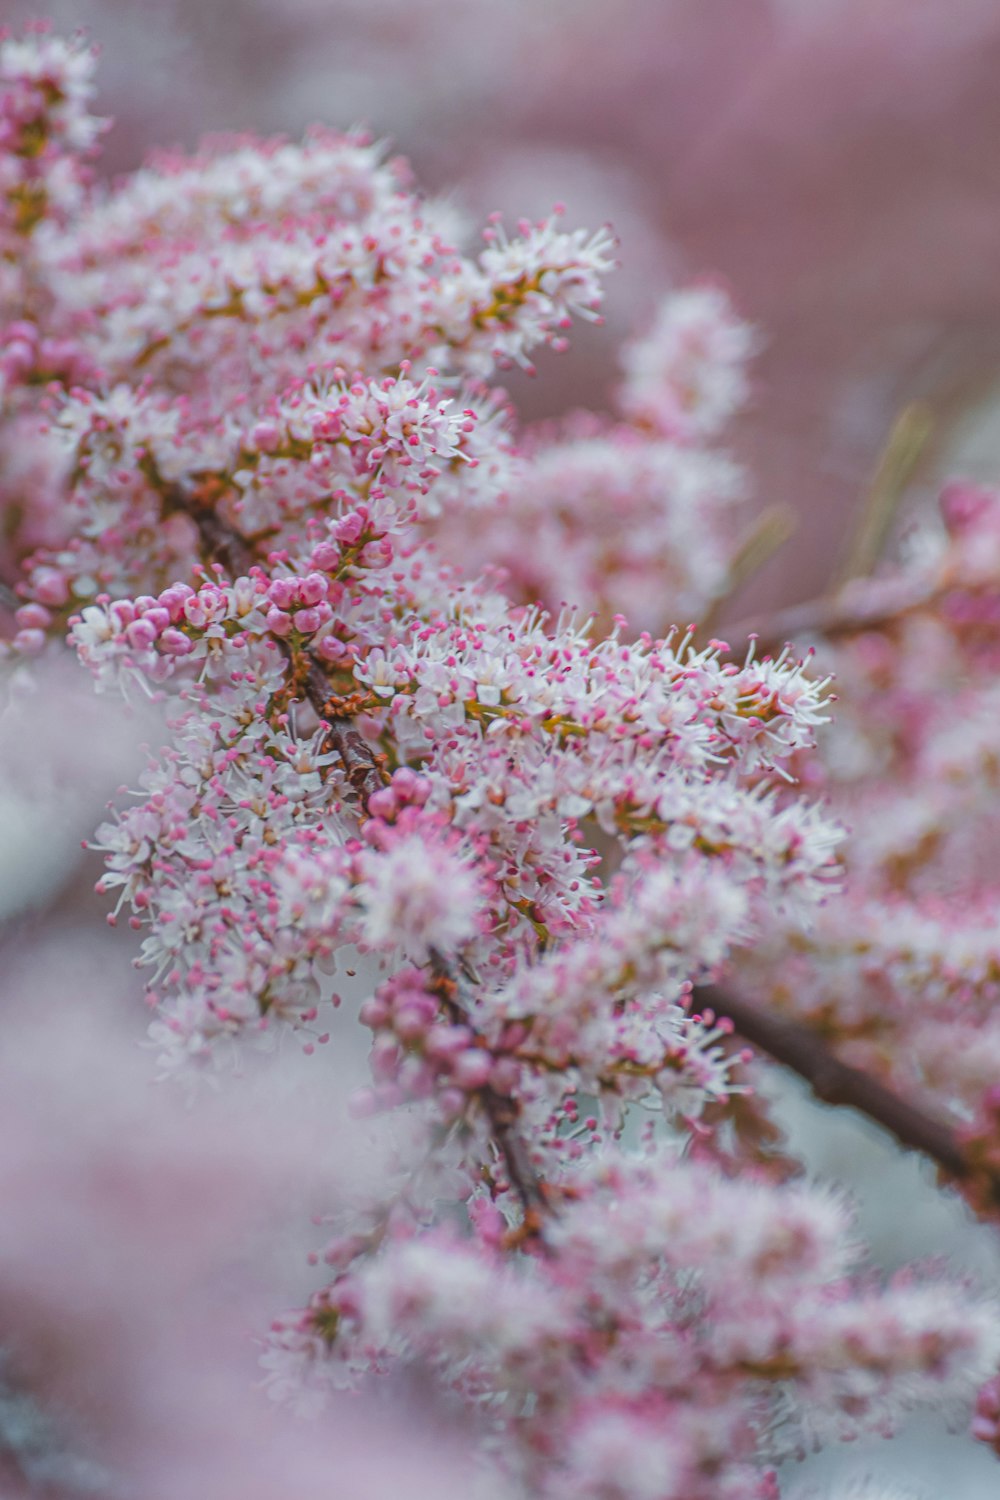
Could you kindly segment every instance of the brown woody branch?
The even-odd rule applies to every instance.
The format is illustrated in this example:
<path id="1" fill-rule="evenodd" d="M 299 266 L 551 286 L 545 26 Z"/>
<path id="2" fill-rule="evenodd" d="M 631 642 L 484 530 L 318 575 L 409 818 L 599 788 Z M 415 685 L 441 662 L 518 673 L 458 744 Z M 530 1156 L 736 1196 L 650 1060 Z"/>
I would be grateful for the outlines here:
<path id="1" fill-rule="evenodd" d="M 220 563 L 232 577 L 247 576 L 256 559 L 251 548 L 241 534 L 225 523 L 214 508 L 194 500 L 187 500 L 179 489 L 173 488 L 169 495 L 168 508 L 183 511 L 195 522 L 203 546 L 208 556 Z"/>
<path id="2" fill-rule="evenodd" d="M 330 684 L 320 665 L 311 656 L 304 685 L 306 694 L 320 721 L 327 725 L 327 741 L 339 757 L 347 779 L 360 805 L 366 809 L 371 797 L 386 784 L 384 757 L 375 752 L 357 728 L 351 718 L 330 710 Z"/>
<path id="3" fill-rule="evenodd" d="M 327 724 L 327 741 L 339 757 L 348 781 L 362 806 L 366 806 L 371 796 L 385 785 L 385 775 L 380 759 L 349 718 L 330 709 L 330 681 L 315 658 L 309 657 L 304 686 L 305 694 L 321 722 Z M 195 523 L 205 552 L 219 563 L 233 576 L 247 576 L 256 559 L 245 538 L 225 521 L 212 506 L 187 498 L 181 490 L 173 486 L 165 496 L 166 509 L 183 510 Z"/>
<path id="4" fill-rule="evenodd" d="M 308 699 L 322 723 L 327 725 L 327 740 L 338 755 L 362 811 L 366 813 L 372 796 L 386 784 L 382 757 L 369 745 L 350 718 L 330 712 L 330 685 L 321 665 L 310 656 L 303 686 Z M 487 1085 L 478 1094 L 512 1187 L 520 1200 L 524 1213 L 524 1227 L 530 1234 L 538 1234 L 541 1215 L 548 1207 L 545 1188 L 530 1159 L 528 1151 L 516 1128 L 519 1111 L 518 1102 Z M 174 490 L 169 497 L 173 508 L 184 510 L 195 521 L 204 550 L 234 575 L 247 575 L 255 559 L 245 539 L 222 519 L 213 507 L 185 498 L 181 492 Z M 435 988 L 445 1009 L 456 1023 L 472 1027 L 458 996 L 458 985 L 442 955 L 433 952 L 431 965 Z"/>
<path id="5" fill-rule="evenodd" d="M 487 1085 L 477 1092 L 503 1160 L 509 1180 L 524 1209 L 526 1224 L 536 1233 L 540 1225 L 540 1218 L 550 1207 L 545 1185 L 536 1172 L 524 1143 L 516 1128 L 520 1108 L 516 1100 Z M 435 950 L 431 950 L 431 965 L 435 988 L 444 1008 L 454 1023 L 471 1027 L 469 1017 L 459 999 L 458 984 L 445 958 Z"/>
<path id="6" fill-rule="evenodd" d="M 934 1161 L 946 1176 L 967 1184 L 981 1172 L 967 1154 L 955 1131 L 863 1071 L 839 1060 L 808 1025 L 777 1015 L 762 1006 L 712 985 L 697 987 L 694 998 L 698 1007 L 730 1020 L 739 1036 L 803 1078 L 818 1098 L 828 1104 L 854 1108 L 889 1132 L 903 1147 L 921 1152 Z M 988 1182 L 979 1184 L 994 1205 L 1000 1205 L 1000 1180 L 992 1173 Z"/>

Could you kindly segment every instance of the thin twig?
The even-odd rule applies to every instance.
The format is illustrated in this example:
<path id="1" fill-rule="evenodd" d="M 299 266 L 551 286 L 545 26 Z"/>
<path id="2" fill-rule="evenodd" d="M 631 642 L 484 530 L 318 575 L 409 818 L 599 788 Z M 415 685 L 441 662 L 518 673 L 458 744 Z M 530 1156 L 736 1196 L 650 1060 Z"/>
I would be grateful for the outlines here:
<path id="1" fill-rule="evenodd" d="M 311 656 L 305 683 L 306 694 L 320 721 L 327 725 L 327 740 L 340 759 L 346 776 L 362 808 L 366 809 L 372 796 L 386 785 L 387 778 L 384 768 L 384 758 L 370 746 L 350 718 L 329 712 L 329 682 L 319 664 Z"/>
<path id="2" fill-rule="evenodd" d="M 923 403 L 913 402 L 904 408 L 895 421 L 879 457 L 847 555 L 834 588 L 835 593 L 853 578 L 869 575 L 876 564 L 906 488 L 927 451 L 934 425 L 930 408 Z"/>
<path id="3" fill-rule="evenodd" d="M 502 1157 L 510 1183 L 521 1202 L 526 1221 L 536 1234 L 540 1228 L 540 1216 L 548 1212 L 551 1207 L 544 1183 L 536 1172 L 526 1147 L 517 1130 L 519 1106 L 516 1100 L 486 1084 L 478 1093 L 494 1139 Z M 431 965 L 436 993 L 454 1023 L 467 1026 L 475 1033 L 467 1013 L 460 1000 L 458 985 L 445 958 L 437 950 L 431 950 Z"/>
<path id="4" fill-rule="evenodd" d="M 808 1025 L 780 1016 L 758 1004 L 714 986 L 700 986 L 695 991 L 696 1006 L 730 1020 L 739 1036 L 803 1078 L 818 1098 L 828 1104 L 854 1108 L 891 1133 L 902 1146 L 920 1152 L 935 1161 L 944 1174 L 958 1180 L 969 1180 L 976 1170 L 967 1157 L 955 1131 L 863 1071 L 841 1061 Z M 1000 1205 L 1000 1181 L 991 1180 L 993 1198 Z"/>
<path id="5" fill-rule="evenodd" d="M 740 543 L 730 563 L 726 580 L 721 592 L 710 604 L 707 612 L 700 621 L 700 629 L 707 634 L 714 630 L 720 614 L 728 601 L 791 537 L 797 529 L 797 518 L 789 506 L 778 504 L 768 507 L 759 515 Z"/>
<path id="6" fill-rule="evenodd" d="M 304 686 L 307 698 L 327 730 L 327 739 L 338 755 L 364 815 L 374 794 L 387 783 L 382 759 L 359 732 L 352 720 L 329 712 L 329 682 L 320 664 L 310 655 Z M 521 1201 L 526 1226 L 533 1235 L 539 1232 L 541 1214 L 549 1207 L 544 1185 L 533 1168 L 527 1149 L 516 1128 L 519 1112 L 518 1102 L 487 1084 L 478 1093 L 512 1187 Z M 206 553 L 235 574 L 247 574 L 255 559 L 244 538 L 211 508 L 186 501 L 180 491 L 171 494 L 171 505 L 193 517 Z M 441 953 L 431 955 L 435 988 L 445 1009 L 455 1021 L 475 1031 L 459 999 L 457 983 Z"/>

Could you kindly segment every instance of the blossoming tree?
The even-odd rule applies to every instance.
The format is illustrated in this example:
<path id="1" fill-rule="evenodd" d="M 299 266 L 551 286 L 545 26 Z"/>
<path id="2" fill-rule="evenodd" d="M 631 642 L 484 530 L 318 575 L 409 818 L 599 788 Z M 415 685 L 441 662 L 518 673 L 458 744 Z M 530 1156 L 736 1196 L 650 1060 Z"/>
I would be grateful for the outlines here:
<path id="1" fill-rule="evenodd" d="M 493 377 L 598 313 L 614 242 L 548 221 L 488 227 L 477 255 L 449 206 L 421 199 L 404 167 L 365 137 L 315 130 L 302 141 L 216 140 L 195 157 L 161 156 L 112 189 L 94 186 L 88 166 L 102 126 L 89 111 L 92 58 L 83 45 L 40 32 L 0 42 L 0 324 L 2 553 L 13 617 L 4 668 L 15 682 L 70 644 L 101 690 L 165 704 L 167 738 L 94 839 L 107 861 L 100 885 L 137 932 L 162 1071 L 185 1074 L 294 1033 L 308 1053 L 360 1023 L 371 1031 L 370 1084 L 350 1100 L 355 1117 L 396 1124 L 395 1172 L 336 1216 L 307 1307 L 275 1317 L 265 1361 L 273 1394 L 311 1408 L 335 1385 L 367 1390 L 417 1368 L 515 1493 L 600 1500 L 774 1500 L 777 1462 L 811 1442 L 885 1429 L 912 1406 L 979 1400 L 976 1434 L 996 1441 L 1000 1310 L 981 1293 L 912 1271 L 883 1283 L 864 1269 L 842 1196 L 794 1176 L 746 1074 L 757 1046 L 931 1155 L 985 1213 L 996 1204 L 992 1005 L 998 961 L 986 899 L 946 908 L 938 886 L 956 864 L 991 876 L 978 799 L 997 774 L 991 735 L 1000 509 L 990 494 L 952 492 L 948 543 L 889 584 L 861 586 L 797 625 L 820 636 L 852 698 L 826 736 L 828 676 L 784 646 L 780 617 L 736 650 L 684 627 L 709 615 L 742 567 L 741 474 L 717 441 L 744 394 L 753 338 L 718 287 L 694 286 L 669 298 L 653 330 L 626 349 L 618 413 L 524 434 Z M 340 1003 L 338 974 L 362 966 L 372 984 L 356 1018 Z M 848 848 L 849 895 L 841 895 L 843 829 L 820 787 L 865 828 Z"/>

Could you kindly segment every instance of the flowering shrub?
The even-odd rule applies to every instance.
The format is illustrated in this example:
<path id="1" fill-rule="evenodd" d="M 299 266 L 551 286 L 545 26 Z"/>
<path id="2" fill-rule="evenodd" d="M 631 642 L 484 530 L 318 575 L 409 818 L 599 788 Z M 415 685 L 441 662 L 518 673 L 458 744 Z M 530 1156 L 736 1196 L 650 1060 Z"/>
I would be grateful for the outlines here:
<path id="1" fill-rule="evenodd" d="M 404 167 L 362 135 L 212 142 L 195 157 L 161 156 L 110 190 L 90 182 L 89 53 L 41 31 L 0 43 L 3 559 L 17 583 L 7 674 L 41 673 L 67 638 L 100 691 L 165 704 L 166 739 L 94 837 L 107 862 L 100 885 L 138 934 L 161 1071 L 188 1075 L 296 1035 L 308 1054 L 351 1028 L 339 976 L 361 966 L 372 983 L 357 1018 L 371 1032 L 370 1083 L 351 1098 L 353 1115 L 405 1138 L 388 1170 L 336 1208 L 308 1305 L 275 1318 L 264 1363 L 273 1395 L 311 1409 L 335 1386 L 366 1391 L 416 1369 L 480 1446 L 483 1467 L 516 1493 L 601 1500 L 774 1500 L 776 1462 L 815 1441 L 884 1430 L 913 1405 L 966 1402 L 986 1438 L 1000 1353 L 1000 1309 L 975 1290 L 911 1271 L 883 1283 L 864 1270 L 846 1202 L 788 1174 L 769 1150 L 734 1032 L 793 1062 L 814 1040 L 782 1007 L 855 1042 L 846 1011 L 866 1022 L 836 1079 L 909 1142 L 930 1150 L 987 1206 L 993 1187 L 989 1132 L 900 1124 L 901 1102 L 874 1079 L 939 1086 L 943 1108 L 975 1104 L 985 1079 L 936 1041 L 945 1017 L 981 1028 L 994 979 L 985 920 L 967 905 L 961 930 L 918 888 L 906 919 L 938 918 L 941 938 L 915 942 L 896 918 L 891 873 L 926 833 L 908 813 L 928 764 L 957 764 L 955 797 L 989 751 L 989 695 L 976 684 L 976 743 L 948 744 L 943 707 L 923 716 L 910 700 L 911 654 L 870 630 L 843 647 L 860 722 L 841 729 L 865 749 L 846 803 L 891 768 L 894 788 L 849 854 L 864 876 L 840 899 L 842 826 L 812 795 L 824 776 L 813 738 L 828 716 L 828 679 L 789 649 L 699 641 L 682 623 L 724 596 L 738 555 L 732 518 L 741 476 L 714 444 L 744 394 L 754 338 L 718 287 L 695 286 L 669 298 L 651 332 L 626 348 L 618 414 L 523 435 L 492 375 L 563 343 L 574 318 L 597 318 L 614 241 L 560 223 L 489 224 L 477 255 L 448 207 L 419 197 Z M 995 525 L 995 502 L 966 496 L 950 509 L 956 542 L 930 583 L 897 585 L 891 628 L 935 631 L 932 674 L 989 664 L 993 576 L 962 527 Z M 897 746 L 867 746 L 865 704 L 888 674 L 908 728 Z M 830 996 L 861 951 L 868 989 L 851 978 L 843 1012 Z M 924 1052 L 892 1051 L 916 1014 Z M 743 984 L 774 991 L 766 1012 L 740 998 Z M 953 817 L 949 789 L 931 817 L 942 838 Z"/>

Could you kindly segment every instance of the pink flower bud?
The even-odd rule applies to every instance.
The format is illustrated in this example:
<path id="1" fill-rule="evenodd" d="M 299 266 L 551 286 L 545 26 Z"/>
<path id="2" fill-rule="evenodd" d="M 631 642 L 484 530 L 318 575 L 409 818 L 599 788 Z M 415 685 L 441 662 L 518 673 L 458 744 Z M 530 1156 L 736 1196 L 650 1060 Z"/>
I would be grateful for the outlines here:
<path id="1" fill-rule="evenodd" d="M 281 429 L 275 422 L 266 420 L 257 423 L 253 428 L 250 434 L 250 443 L 253 448 L 263 453 L 272 453 L 278 449 L 281 439 Z"/>
<path id="2" fill-rule="evenodd" d="M 45 630 L 52 624 L 52 617 L 49 611 L 40 605 L 32 603 L 21 607 L 15 612 L 15 619 L 20 626 L 27 629 Z"/>
<path id="3" fill-rule="evenodd" d="M 283 638 L 289 634 L 292 628 L 292 619 L 279 608 L 272 608 L 266 613 L 265 620 L 268 628 L 273 634 Z"/>
<path id="4" fill-rule="evenodd" d="M 351 545 L 356 542 L 364 530 L 367 523 L 367 516 L 359 512 L 353 512 L 340 520 L 334 529 L 334 534 L 339 542 L 345 545 Z"/>
<path id="5" fill-rule="evenodd" d="M 16 649 L 26 655 L 36 655 L 42 651 L 46 643 L 46 634 L 40 629 L 25 629 L 18 632 L 14 637 L 13 644 Z"/>
<path id="6" fill-rule="evenodd" d="M 194 643 L 180 631 L 172 628 L 164 631 L 160 638 L 160 649 L 166 654 L 179 657 L 189 655 L 194 649 Z"/>
<path id="7" fill-rule="evenodd" d="M 293 578 L 281 577 L 270 582 L 267 592 L 267 597 L 271 603 L 281 609 L 287 609 L 296 602 L 299 592 L 298 580 Z"/>
<path id="8" fill-rule="evenodd" d="M 471 1031 L 465 1026 L 451 1026 L 441 1023 L 432 1027 L 425 1038 L 424 1049 L 427 1055 L 445 1060 L 453 1057 L 468 1047 L 473 1039 Z"/>
<path id="9" fill-rule="evenodd" d="M 136 618 L 137 611 L 134 602 L 130 600 L 117 600 L 111 606 L 111 615 L 117 627 L 121 631 Z"/>
<path id="10" fill-rule="evenodd" d="M 413 1004 L 408 1004 L 397 1009 L 392 1018 L 393 1029 L 398 1036 L 405 1041 L 415 1041 L 422 1037 L 428 1029 L 428 1018 L 419 1005 Z"/>
<path id="11" fill-rule="evenodd" d="M 381 997 L 373 996 L 364 1001 L 359 1010 L 359 1021 L 365 1026 L 373 1030 L 378 1029 L 387 1023 L 390 1013 L 389 1006 Z"/>
<path id="12" fill-rule="evenodd" d="M 25 340 L 13 339 L 5 345 L 0 355 L 0 367 L 9 378 L 17 378 L 26 374 L 33 368 L 35 361 L 35 348 Z"/>
<path id="13" fill-rule="evenodd" d="M 489 1080 L 492 1087 L 496 1092 L 505 1095 L 513 1093 L 516 1089 L 520 1078 L 520 1065 L 512 1059 L 502 1058 L 495 1063 L 491 1071 Z"/>
<path id="14" fill-rule="evenodd" d="M 125 637 L 131 647 L 138 650 L 146 649 L 153 645 L 157 638 L 157 631 L 153 624 L 146 616 L 133 622 L 126 628 Z"/>
<path id="15" fill-rule="evenodd" d="M 401 1054 L 395 1040 L 386 1033 L 375 1038 L 369 1058 L 372 1075 L 377 1082 L 387 1082 L 396 1079 Z"/>
<path id="16" fill-rule="evenodd" d="M 494 1062 L 490 1053 L 484 1049 L 470 1049 L 463 1052 L 452 1062 L 452 1078 L 459 1087 L 469 1092 L 482 1088 L 489 1080 Z"/>
<path id="17" fill-rule="evenodd" d="M 171 620 L 175 622 L 183 618 L 184 603 L 193 591 L 185 585 L 177 583 L 162 591 L 158 597 L 160 606 L 167 610 Z"/>
<path id="18" fill-rule="evenodd" d="M 326 598 L 328 585 L 327 579 L 319 572 L 311 572 L 300 583 L 298 592 L 300 600 L 307 606 L 318 604 Z"/>
<path id="19" fill-rule="evenodd" d="M 325 661 L 334 662 L 341 660 L 347 654 L 348 648 L 335 635 L 329 634 L 313 644 L 313 648 Z"/>
<path id="20" fill-rule="evenodd" d="M 393 817 L 397 810 L 397 801 L 393 788 L 385 787 L 376 791 L 368 800 L 368 809 L 373 816 L 388 819 Z"/>
<path id="21" fill-rule="evenodd" d="M 145 611 L 142 619 L 150 624 L 158 635 L 170 625 L 171 619 L 169 611 L 160 605 L 155 605 Z"/>
<path id="22" fill-rule="evenodd" d="M 382 569 L 390 565 L 393 560 L 393 549 L 391 541 L 387 538 L 379 538 L 370 542 L 363 547 L 358 558 L 359 565 L 372 570 Z"/>
<path id="23" fill-rule="evenodd" d="M 438 1102 L 442 1116 L 446 1119 L 452 1119 L 462 1114 L 466 1105 L 466 1096 L 461 1090 L 453 1088 L 445 1088 L 439 1093 Z"/>
<path id="24" fill-rule="evenodd" d="M 57 607 L 64 605 L 69 597 L 68 583 L 64 574 L 52 567 L 41 567 L 32 572 L 32 588 L 37 598 L 42 604 Z"/>

